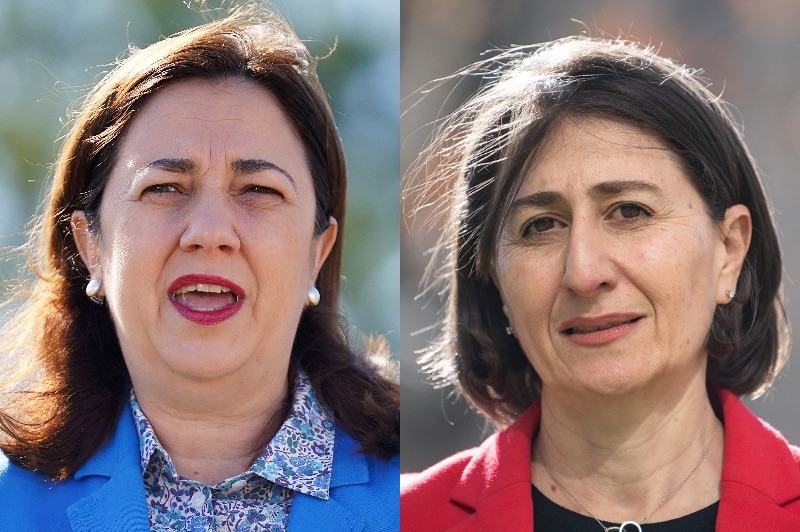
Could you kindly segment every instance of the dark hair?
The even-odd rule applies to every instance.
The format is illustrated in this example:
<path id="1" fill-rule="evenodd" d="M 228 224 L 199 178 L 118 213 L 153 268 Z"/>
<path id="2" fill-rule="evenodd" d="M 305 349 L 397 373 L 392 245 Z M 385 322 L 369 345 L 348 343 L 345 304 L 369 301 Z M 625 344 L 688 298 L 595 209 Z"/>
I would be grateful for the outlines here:
<path id="1" fill-rule="evenodd" d="M 580 36 L 504 51 L 457 74 L 481 77 L 485 84 L 471 99 L 439 126 L 437 137 L 421 155 L 411 179 L 424 178 L 423 189 L 440 190 L 443 182 L 451 192 L 443 199 L 449 213 L 430 268 L 433 281 L 426 290 L 445 294 L 446 301 L 440 337 L 420 359 L 423 366 L 439 384 L 453 384 L 477 409 L 499 424 L 509 423 L 540 395 L 542 382 L 515 338 L 505 333 L 506 321 L 499 292 L 492 278 L 492 266 L 507 213 L 526 172 L 554 128 L 567 117 L 599 117 L 624 122 L 655 134 L 672 150 L 703 199 L 709 215 L 719 222 L 730 205 L 745 204 L 752 214 L 753 238 L 740 275 L 733 303 L 716 307 L 708 340 L 707 383 L 741 394 L 754 394 L 764 390 L 780 370 L 788 354 L 790 335 L 780 292 L 782 268 L 780 248 L 770 210 L 755 163 L 743 141 L 741 131 L 722 99 L 712 94 L 698 73 L 658 55 L 653 48 L 622 40 L 597 39 Z"/>
<path id="2" fill-rule="evenodd" d="M 108 310 L 91 302 L 83 292 L 88 272 L 79 256 L 70 228 L 70 215 L 77 210 L 84 210 L 93 230 L 97 229 L 97 216 L 105 184 L 115 164 L 119 146 L 134 115 L 157 91 L 178 80 L 244 78 L 259 84 L 275 96 L 303 143 L 316 197 L 316 234 L 325 230 L 332 215 L 339 223 L 338 237 L 316 280 L 322 298 L 319 306 L 306 308 L 301 317 L 291 355 L 290 381 L 300 368 L 308 375 L 319 401 L 331 412 L 339 424 L 360 443 L 362 450 L 387 458 L 399 452 L 399 386 L 393 378 L 384 375 L 373 359 L 355 354 L 348 344 L 344 323 L 339 314 L 339 287 L 345 207 L 346 171 L 342 147 L 329 104 L 317 78 L 314 58 L 285 22 L 275 14 L 256 4 L 233 9 L 223 18 L 186 30 L 133 53 L 100 81 L 85 98 L 57 159 L 47 205 L 30 242 L 38 254 L 33 263 L 38 277 L 30 295 L 6 327 L 0 348 L 7 364 L 25 364 L 3 385 L 0 427 L 6 436 L 0 447 L 14 463 L 64 479 L 96 451 L 112 433 L 131 384 Z"/>

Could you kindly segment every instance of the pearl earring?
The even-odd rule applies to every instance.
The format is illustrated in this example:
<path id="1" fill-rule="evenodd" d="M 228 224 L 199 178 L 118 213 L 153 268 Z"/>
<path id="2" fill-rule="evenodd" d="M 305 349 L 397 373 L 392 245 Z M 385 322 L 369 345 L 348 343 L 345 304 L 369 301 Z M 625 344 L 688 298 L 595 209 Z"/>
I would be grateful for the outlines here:
<path id="1" fill-rule="evenodd" d="M 514 333 L 514 329 L 511 325 L 505 327 L 505 331 L 507 335 L 513 335 Z"/>
<path id="2" fill-rule="evenodd" d="M 102 298 L 97 296 L 102 286 L 101 280 L 95 278 L 91 278 L 86 287 L 85 290 L 86 295 L 95 303 L 101 303 L 103 302 Z"/>
<path id="3" fill-rule="evenodd" d="M 320 293 L 315 286 L 311 286 L 308 290 L 307 297 L 307 301 L 309 306 L 315 306 L 319 304 L 320 300 Z"/>
<path id="4" fill-rule="evenodd" d="M 734 299 L 736 295 L 736 291 L 734 290 L 728 290 L 727 289 L 726 294 L 732 301 Z"/>

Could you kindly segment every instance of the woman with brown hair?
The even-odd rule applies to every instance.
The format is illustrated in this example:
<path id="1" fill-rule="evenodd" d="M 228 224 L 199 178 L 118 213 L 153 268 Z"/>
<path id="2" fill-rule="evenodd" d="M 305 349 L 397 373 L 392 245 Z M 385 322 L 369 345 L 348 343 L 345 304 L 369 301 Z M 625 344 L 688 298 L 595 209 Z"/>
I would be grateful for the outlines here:
<path id="1" fill-rule="evenodd" d="M 315 530 L 389 530 L 398 528 L 399 395 L 397 383 L 373 360 L 353 353 L 339 326 L 339 287 L 346 185 L 345 162 L 337 130 L 311 55 L 285 22 L 260 6 L 235 8 L 228 16 L 185 31 L 131 54 L 95 86 L 83 103 L 59 154 L 45 211 L 34 237 L 38 246 L 37 278 L 28 298 L 3 331 L 2 356 L 7 371 L 2 385 L 0 495 L 4 508 L 0 528 L 11 530 Z"/>
<path id="2" fill-rule="evenodd" d="M 449 189 L 444 202 L 448 215 L 435 264 L 446 300 L 441 336 L 422 361 L 439 383 L 452 383 L 487 418 L 503 429 L 478 448 L 465 451 L 401 482 L 401 526 L 410 530 L 551 531 L 800 530 L 800 451 L 746 409 L 738 396 L 762 392 L 778 374 L 788 355 L 789 332 L 781 298 L 781 251 L 757 168 L 727 107 L 692 71 L 635 42 L 576 37 L 505 51 L 465 71 L 482 77 L 486 85 L 443 124 L 440 137 L 422 156 L 419 167 L 430 190 Z"/>

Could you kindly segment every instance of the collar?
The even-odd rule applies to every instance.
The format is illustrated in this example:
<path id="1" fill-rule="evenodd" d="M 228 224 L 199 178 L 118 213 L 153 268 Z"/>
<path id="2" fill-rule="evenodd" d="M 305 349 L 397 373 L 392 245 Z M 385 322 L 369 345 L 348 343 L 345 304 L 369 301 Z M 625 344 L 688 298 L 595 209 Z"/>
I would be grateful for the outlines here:
<path id="1" fill-rule="evenodd" d="M 333 422 L 316 399 L 311 383 L 303 372 L 299 372 L 295 382 L 291 410 L 276 434 L 247 471 L 221 483 L 225 483 L 254 474 L 292 490 L 325 500 L 329 497 L 334 453 L 335 428 Z M 131 390 L 130 403 L 138 434 L 141 471 L 145 471 L 151 460 L 158 459 L 163 461 L 167 472 L 177 479 L 177 474 L 168 453 L 160 443 L 136 398 L 134 390 Z"/>
<path id="2" fill-rule="evenodd" d="M 473 521 L 469 526 L 477 530 L 529 531 L 533 529 L 533 507 L 531 493 L 530 451 L 532 438 L 539 425 L 541 414 L 541 407 L 538 400 L 512 425 L 488 438 L 478 449 L 464 469 L 458 482 L 450 493 L 451 500 L 456 504 L 475 510 Z M 513 501 L 513 511 L 510 511 L 510 501 Z"/>
<path id="3" fill-rule="evenodd" d="M 75 472 L 74 479 L 79 482 L 92 477 L 106 477 L 107 482 L 70 506 L 67 511 L 74 532 L 89 532 L 119 529 L 120 516 L 125 516 L 125 530 L 143 532 L 149 532 L 149 520 L 140 461 L 138 433 L 129 402 L 125 402 L 116 429 L 107 443 Z M 298 493 L 293 503 L 293 510 L 290 514 L 289 530 L 326 530 L 361 531 L 365 526 L 363 520 L 353 509 L 340 503 L 333 496 L 325 500 L 302 493 Z M 335 434 L 334 455 L 330 488 L 345 487 L 344 494 L 361 493 L 356 489 L 351 491 L 348 486 L 366 485 L 370 480 L 370 468 L 368 464 L 368 456 L 361 452 L 359 444 L 343 430 L 337 430 Z M 396 458 L 393 464 L 394 477 L 398 474 L 399 464 Z"/>
<path id="4" fill-rule="evenodd" d="M 765 422 L 753 415 L 734 394 L 726 390 L 718 390 L 718 396 L 722 405 L 725 434 L 724 458 L 721 482 L 721 494 L 717 525 L 718 530 L 800 530 L 800 448 L 789 445 L 780 433 Z"/>
<path id="5" fill-rule="evenodd" d="M 726 390 L 718 390 L 725 430 L 724 460 L 721 481 L 721 493 L 717 524 L 717 530 L 800 530 L 800 449 L 789 445 L 777 431 L 751 413 L 734 394 Z M 451 500 L 458 505 L 474 510 L 473 519 L 477 529 L 532 530 L 533 507 L 530 492 L 530 452 L 532 439 L 539 426 L 541 414 L 540 402 L 536 402 L 512 425 L 488 438 L 472 455 L 450 495 Z M 512 500 L 514 511 L 508 511 Z"/>

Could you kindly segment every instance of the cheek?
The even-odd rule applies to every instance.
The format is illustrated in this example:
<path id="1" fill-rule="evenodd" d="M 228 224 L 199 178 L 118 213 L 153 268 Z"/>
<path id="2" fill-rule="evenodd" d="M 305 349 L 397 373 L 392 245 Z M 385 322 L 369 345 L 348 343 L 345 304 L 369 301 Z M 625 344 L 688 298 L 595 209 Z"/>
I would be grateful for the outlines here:
<path id="1" fill-rule="evenodd" d="M 248 264 L 262 285 L 271 286 L 270 290 L 279 290 L 291 293 L 298 289 L 297 286 L 306 286 L 313 265 L 315 244 L 311 231 L 306 231 L 301 220 L 276 220 L 270 224 L 256 223 L 240 226 L 240 235 L 242 260 Z"/>
<path id="2" fill-rule="evenodd" d="M 699 314 L 708 314 L 708 307 L 713 313 L 714 301 L 714 251 L 712 239 L 702 231 L 687 231 L 679 233 L 667 232 L 647 245 L 637 247 L 636 251 L 630 259 L 635 266 L 636 275 L 647 288 L 648 295 L 656 306 L 669 307 L 670 313 L 685 317 L 689 321 L 696 322 L 686 324 L 692 326 L 706 319 L 700 319 Z"/>
<path id="3" fill-rule="evenodd" d="M 506 254 L 498 263 L 498 280 L 504 304 L 510 319 L 514 320 L 519 328 L 523 321 L 527 329 L 536 330 L 547 326 L 553 301 L 560 285 L 561 275 L 555 260 L 543 254 L 532 255 L 528 249 Z"/>
<path id="4" fill-rule="evenodd" d="M 106 276 L 111 278 L 105 282 L 117 285 L 129 284 L 134 280 L 138 283 L 142 283 L 152 280 L 153 272 L 160 269 L 159 264 L 163 266 L 166 255 L 170 247 L 169 243 L 174 240 L 168 229 L 152 222 L 144 223 L 137 223 L 133 220 L 120 216 L 102 226 L 101 232 L 102 238 L 101 246 L 103 257 L 103 265 Z"/>

